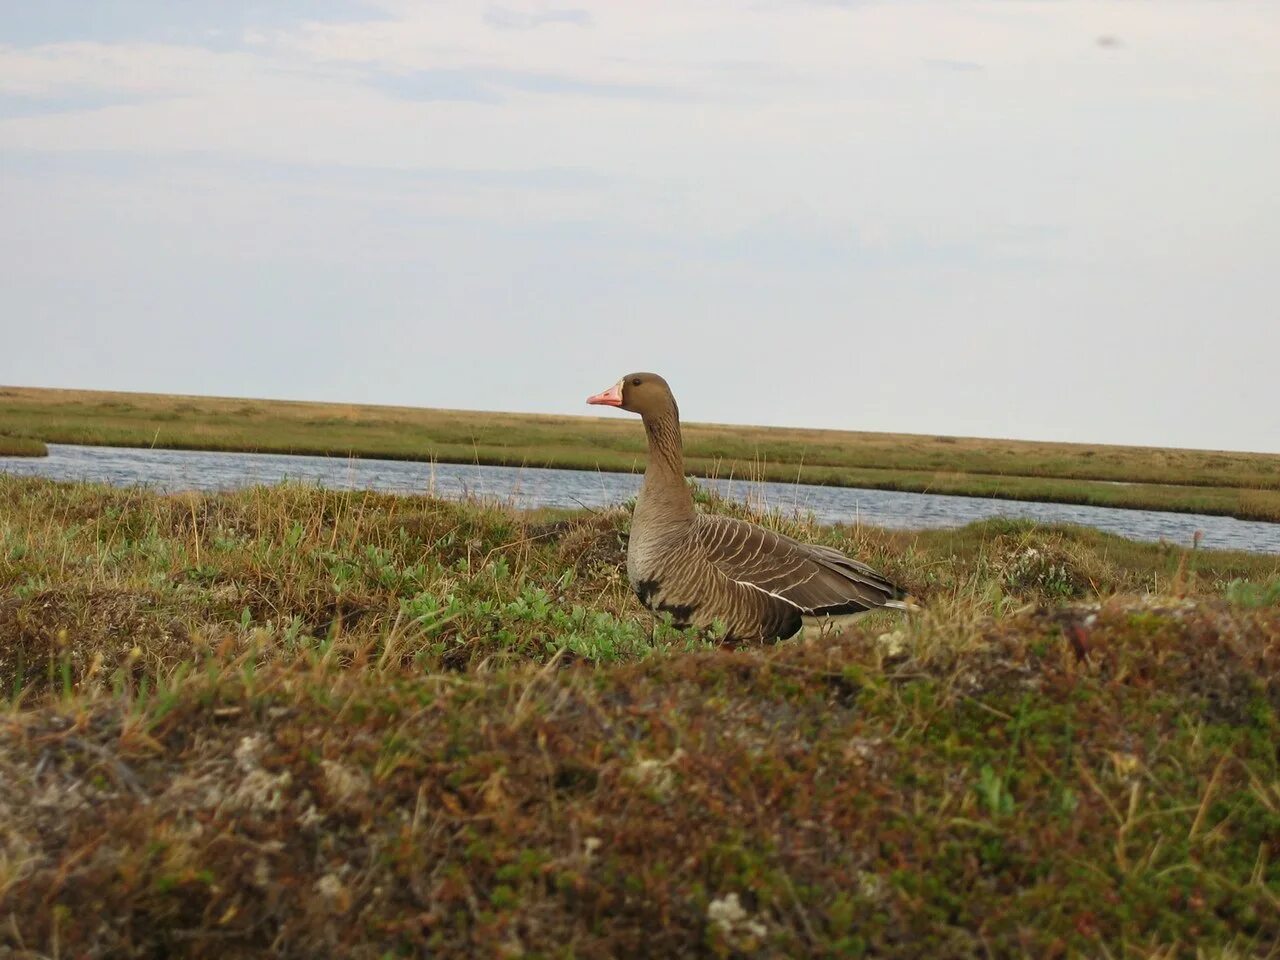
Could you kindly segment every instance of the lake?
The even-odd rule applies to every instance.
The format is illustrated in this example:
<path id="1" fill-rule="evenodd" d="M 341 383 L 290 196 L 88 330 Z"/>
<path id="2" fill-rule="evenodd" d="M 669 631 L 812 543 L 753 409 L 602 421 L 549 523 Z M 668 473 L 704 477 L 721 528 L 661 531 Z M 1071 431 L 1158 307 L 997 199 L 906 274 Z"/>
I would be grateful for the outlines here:
<path id="1" fill-rule="evenodd" d="M 144 486 L 165 492 L 188 490 L 216 491 L 289 480 L 345 490 L 364 489 L 455 498 L 471 496 L 496 499 L 520 507 L 602 507 L 620 503 L 637 494 L 641 478 L 632 474 L 509 467 L 302 456 L 58 445 L 48 444 L 48 458 L 0 458 L 0 472 L 57 479 L 101 482 L 119 486 Z M 1044 522 L 1086 525 L 1135 539 L 1191 545 L 1195 531 L 1203 531 L 1202 547 L 1280 554 L 1280 524 L 1189 514 L 780 483 L 720 479 L 705 482 L 727 496 L 766 508 L 813 513 L 822 523 L 860 524 L 905 529 L 951 527 L 993 517 L 1026 518 Z"/>

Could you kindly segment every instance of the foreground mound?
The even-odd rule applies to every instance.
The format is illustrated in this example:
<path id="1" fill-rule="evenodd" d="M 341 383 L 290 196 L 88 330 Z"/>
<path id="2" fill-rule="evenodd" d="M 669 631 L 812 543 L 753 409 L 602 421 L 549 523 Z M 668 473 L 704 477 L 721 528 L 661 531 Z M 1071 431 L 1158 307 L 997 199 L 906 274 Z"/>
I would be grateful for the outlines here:
<path id="1" fill-rule="evenodd" d="M 919 616 L 872 620 L 843 637 L 726 652 L 669 629 L 651 639 L 620 578 L 626 513 L 536 523 L 500 510 L 422 500 L 289 489 L 187 499 L 29 482 L 0 484 L 0 669 L 11 700 L 0 726 L 0 947 L 48 956 L 883 956 L 1265 956 L 1280 939 L 1280 615 L 1270 561 L 1142 547 L 1087 532 L 1000 524 L 929 536 L 786 528 L 884 560 L 926 603 Z"/>
<path id="2" fill-rule="evenodd" d="M 230 664 L 176 680 L 156 693 L 50 705 L 8 717 L 0 744 L 6 943 L 114 956 L 208 955 L 369 956 L 427 949 L 434 955 L 671 956 L 703 950 L 711 955 L 1050 956 L 1129 945 L 1145 957 L 1211 942 L 1257 956 L 1280 937 L 1280 764 L 1280 614 L 1213 606 L 1115 607 L 965 625 L 929 623 L 877 638 L 858 634 L 828 644 L 660 657 L 637 666 L 516 669 L 464 678 L 336 668 L 321 661 L 254 672 Z"/>

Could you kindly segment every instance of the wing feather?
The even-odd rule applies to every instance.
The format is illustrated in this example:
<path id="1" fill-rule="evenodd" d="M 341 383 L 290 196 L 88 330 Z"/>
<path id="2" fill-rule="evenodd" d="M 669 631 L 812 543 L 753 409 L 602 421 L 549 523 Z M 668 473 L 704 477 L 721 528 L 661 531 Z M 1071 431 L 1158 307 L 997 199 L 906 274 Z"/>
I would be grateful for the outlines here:
<path id="1" fill-rule="evenodd" d="M 858 612 L 889 604 L 905 596 L 901 589 L 867 565 L 831 548 L 801 543 L 784 535 L 735 518 L 699 514 L 695 526 L 696 539 L 708 560 L 727 577 L 777 597 L 807 615 L 829 615 Z"/>

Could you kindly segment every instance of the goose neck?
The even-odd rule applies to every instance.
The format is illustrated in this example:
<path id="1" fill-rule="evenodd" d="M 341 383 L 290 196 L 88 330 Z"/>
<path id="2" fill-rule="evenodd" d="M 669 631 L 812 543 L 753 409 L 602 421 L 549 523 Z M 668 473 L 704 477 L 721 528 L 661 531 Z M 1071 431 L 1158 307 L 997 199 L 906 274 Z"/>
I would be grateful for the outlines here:
<path id="1" fill-rule="evenodd" d="M 660 505 L 680 516 L 692 516 L 694 512 L 692 496 L 685 481 L 680 423 L 677 416 L 657 416 L 644 418 L 649 454 L 641 496 L 651 509 Z"/>

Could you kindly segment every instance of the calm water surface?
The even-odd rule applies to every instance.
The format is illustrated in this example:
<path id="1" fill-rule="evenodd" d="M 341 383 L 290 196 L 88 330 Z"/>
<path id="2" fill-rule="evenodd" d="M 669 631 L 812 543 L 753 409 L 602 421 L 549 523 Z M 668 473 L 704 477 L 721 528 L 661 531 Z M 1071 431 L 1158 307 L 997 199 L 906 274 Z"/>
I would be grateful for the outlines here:
<path id="1" fill-rule="evenodd" d="M 510 502 L 519 507 L 600 507 L 619 503 L 637 494 L 641 477 L 616 473 L 261 454 L 225 453 L 50 445 L 47 458 L 0 458 L 0 472 L 102 482 L 120 486 L 140 485 L 167 492 L 191 489 L 213 491 L 287 480 L 314 483 L 332 489 L 368 489 L 449 497 L 476 496 Z M 704 481 L 728 496 L 763 507 L 812 512 L 822 522 L 902 528 L 949 527 L 993 517 L 1029 518 L 1040 521 L 1087 525 L 1135 539 L 1190 544 L 1196 530 L 1203 531 L 1203 547 L 1280 553 L 1280 525 L 1211 516 L 792 484 L 718 480 Z"/>

